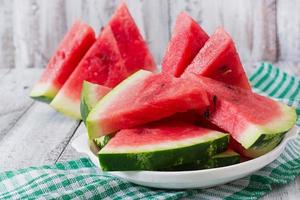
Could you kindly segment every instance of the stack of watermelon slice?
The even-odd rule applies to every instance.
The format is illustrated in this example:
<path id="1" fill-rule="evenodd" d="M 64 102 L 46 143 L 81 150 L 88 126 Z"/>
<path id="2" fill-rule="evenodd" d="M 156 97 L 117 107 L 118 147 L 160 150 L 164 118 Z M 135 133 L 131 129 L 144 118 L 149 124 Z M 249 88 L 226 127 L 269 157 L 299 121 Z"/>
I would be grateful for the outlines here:
<path id="1" fill-rule="evenodd" d="M 294 109 L 286 105 L 255 93 L 252 90 L 232 39 L 223 28 L 219 28 L 209 37 L 201 27 L 186 13 L 181 13 L 177 18 L 174 30 L 162 63 L 162 72 L 156 72 L 155 63 L 124 2 L 122 2 L 107 25 L 96 40 L 91 28 L 84 24 L 77 22 L 65 37 L 46 69 L 39 83 L 35 86 L 31 96 L 36 99 L 51 101 L 50 105 L 59 111 L 76 119 L 82 119 L 86 125 L 89 139 L 98 156 L 102 170 L 109 171 L 148 170 L 195 170 L 226 166 L 238 163 L 241 157 L 255 158 L 270 151 L 279 144 L 286 132 L 294 126 L 297 117 Z"/>

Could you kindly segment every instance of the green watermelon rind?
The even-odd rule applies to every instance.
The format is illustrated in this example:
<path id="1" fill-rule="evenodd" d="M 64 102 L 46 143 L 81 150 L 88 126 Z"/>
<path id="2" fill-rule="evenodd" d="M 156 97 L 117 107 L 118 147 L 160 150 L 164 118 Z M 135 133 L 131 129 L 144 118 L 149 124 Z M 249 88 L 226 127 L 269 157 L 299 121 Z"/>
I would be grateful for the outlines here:
<path id="1" fill-rule="evenodd" d="M 109 142 L 112 137 L 111 135 L 104 135 L 106 136 L 102 136 L 98 138 L 93 139 L 93 140 L 97 146 L 101 149 Z"/>
<path id="2" fill-rule="evenodd" d="M 218 148 L 222 148 L 226 149 L 229 141 L 229 136 L 230 135 L 214 131 L 214 137 L 209 137 L 205 140 L 199 138 L 201 142 L 190 145 L 179 145 L 174 144 L 164 145 L 164 148 L 152 146 L 151 150 L 139 150 L 139 147 L 131 148 L 135 150 L 126 152 L 126 150 L 122 151 L 124 152 L 119 151 L 107 150 L 105 146 L 98 154 L 100 164 L 103 171 L 122 171 L 145 170 L 159 170 L 174 166 L 181 165 L 186 163 L 190 163 L 200 157 L 207 159 L 212 156 L 216 154 Z M 196 137 L 194 141 L 198 139 Z"/>
<path id="3" fill-rule="evenodd" d="M 119 92 L 122 91 L 126 90 L 126 88 L 139 82 L 139 80 L 144 80 L 144 78 L 152 74 L 152 72 L 144 70 L 140 70 L 130 76 L 119 84 L 114 88 L 106 95 L 101 99 L 91 111 L 88 116 L 86 120 L 86 125 L 88 132 L 89 139 L 93 139 L 104 135 L 111 134 L 109 133 L 104 133 L 102 126 L 97 120 L 97 118 L 101 110 L 105 108 L 106 104 L 110 103 L 111 99 L 118 98 L 119 96 Z"/>
<path id="4" fill-rule="evenodd" d="M 269 137 L 264 137 L 266 136 L 265 134 L 260 137 L 258 141 L 252 145 L 253 146 L 245 150 L 241 150 L 242 155 L 251 158 L 255 158 L 265 154 L 269 152 L 275 148 L 282 140 L 284 137 L 286 132 L 282 133 L 275 134 L 269 135 L 267 136 Z"/>
<path id="5" fill-rule="evenodd" d="M 228 150 L 222 152 L 218 152 L 217 154 L 212 156 L 208 159 L 202 159 L 204 158 L 199 159 L 195 162 L 192 163 L 179 166 L 172 167 L 168 169 L 165 170 L 168 171 L 181 171 L 198 170 L 215 168 L 219 167 L 223 167 L 239 163 L 240 161 L 240 155 L 234 151 L 230 149 L 226 149 Z"/>
<path id="6" fill-rule="evenodd" d="M 234 151 L 229 149 L 230 150 L 225 151 L 214 156 L 210 159 L 204 164 L 203 169 L 209 169 L 214 168 L 223 167 L 239 163 L 240 161 L 240 155 Z"/>
<path id="7" fill-rule="evenodd" d="M 58 89 L 56 87 L 49 85 L 45 85 L 41 83 L 38 83 L 38 84 L 34 86 L 30 94 L 30 96 L 32 99 L 47 103 L 50 103 L 54 98 L 58 92 Z"/>
<path id="8" fill-rule="evenodd" d="M 81 94 L 81 98 L 80 109 L 81 117 L 84 123 L 86 123 L 86 119 L 88 116 L 88 115 L 95 105 L 96 103 L 93 101 L 98 101 L 99 99 L 99 97 L 97 97 L 97 93 L 96 91 L 99 86 L 98 84 L 94 84 L 84 80 Z"/>
<path id="9" fill-rule="evenodd" d="M 83 95 L 81 97 L 80 105 L 80 109 L 81 117 L 84 123 L 85 125 L 86 123 L 86 119 L 91 110 L 88 103 L 87 102 Z"/>
<path id="10" fill-rule="evenodd" d="M 256 149 L 266 146 L 271 142 L 274 140 L 272 139 L 279 137 L 293 127 L 296 123 L 297 117 L 296 110 L 292 107 L 286 105 L 280 102 L 277 102 L 280 107 L 282 114 L 274 119 L 268 123 L 260 126 L 259 125 L 247 127 L 247 130 L 243 131 L 243 135 L 242 135 L 236 140 L 240 142 L 244 148 L 249 149 L 251 148 Z"/>
<path id="11" fill-rule="evenodd" d="M 70 99 L 65 97 L 65 96 L 63 92 L 59 92 L 53 100 L 51 101 L 50 106 L 52 107 L 59 112 L 64 114 L 68 116 L 73 119 L 77 120 L 81 120 L 80 107 L 79 109 L 77 101 L 73 101 Z M 69 108 L 67 109 L 66 110 L 66 105 Z M 80 105 L 80 102 L 79 103 Z"/>

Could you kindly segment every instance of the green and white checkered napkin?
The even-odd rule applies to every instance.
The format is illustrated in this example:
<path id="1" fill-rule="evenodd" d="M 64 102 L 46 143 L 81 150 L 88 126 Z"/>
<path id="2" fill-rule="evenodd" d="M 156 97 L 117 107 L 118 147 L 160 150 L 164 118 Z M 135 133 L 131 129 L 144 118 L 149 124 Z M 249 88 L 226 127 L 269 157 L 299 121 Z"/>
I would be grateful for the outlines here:
<path id="1" fill-rule="evenodd" d="M 190 199 L 255 199 L 260 197 L 272 190 L 272 185 L 286 184 L 295 178 L 300 172 L 300 136 L 288 145 L 284 153 L 275 161 L 266 167 L 250 176 L 241 179 L 227 184 L 208 189 L 190 190 L 165 190 L 153 189 L 135 185 L 121 179 L 102 173 L 94 166 L 90 160 L 86 158 L 48 166 L 36 167 L 32 167 L 15 171 L 9 171 L 0 173 L 0 199 L 84 199 L 179 199 L 181 198 Z M 250 78 L 252 85 L 257 92 L 263 92 L 272 97 L 277 98 L 288 104 L 297 108 L 297 114 L 300 115 L 300 80 L 283 72 L 269 64 L 264 63 L 260 66 Z M 296 125 L 300 125 L 299 118 Z"/>

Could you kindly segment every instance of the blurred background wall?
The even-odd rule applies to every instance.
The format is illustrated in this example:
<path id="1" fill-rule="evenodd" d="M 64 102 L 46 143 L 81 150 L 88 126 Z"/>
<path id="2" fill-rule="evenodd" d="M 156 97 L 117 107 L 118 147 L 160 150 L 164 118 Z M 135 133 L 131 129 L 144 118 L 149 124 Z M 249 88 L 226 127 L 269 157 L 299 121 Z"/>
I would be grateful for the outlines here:
<path id="1" fill-rule="evenodd" d="M 183 10 L 189 13 L 211 35 L 217 26 L 223 26 L 233 36 L 243 61 L 249 63 L 265 60 L 274 62 L 283 61 L 289 61 L 296 62 L 300 61 L 300 0 L 126 0 L 130 10 L 158 63 L 160 63 L 170 36 L 177 14 Z M 79 18 L 91 24 L 98 33 L 101 26 L 105 26 L 119 2 L 118 0 L 0 0 L 0 68 L 26 68 L 30 67 L 39 68 L 43 67 L 68 28 L 75 20 Z"/>

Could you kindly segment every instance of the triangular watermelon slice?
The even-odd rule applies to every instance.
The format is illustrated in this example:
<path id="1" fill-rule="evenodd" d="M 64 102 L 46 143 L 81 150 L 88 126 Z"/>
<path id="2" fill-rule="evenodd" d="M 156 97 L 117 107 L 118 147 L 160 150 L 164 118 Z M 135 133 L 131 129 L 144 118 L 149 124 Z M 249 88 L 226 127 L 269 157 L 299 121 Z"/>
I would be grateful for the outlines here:
<path id="1" fill-rule="evenodd" d="M 94 83 L 109 87 L 113 87 L 127 77 L 128 75 L 123 59 L 122 59 L 113 34 L 110 27 L 106 27 L 102 32 L 97 40 L 87 53 L 78 66 L 61 89 L 57 95 L 53 100 L 50 105 L 59 111 L 67 115 L 76 119 L 81 119 L 80 110 L 80 99 L 83 82 L 85 80 Z"/>
<path id="2" fill-rule="evenodd" d="M 91 139 L 112 133 L 121 129 L 133 127 L 168 117 L 178 112 L 184 112 L 193 109 L 197 109 L 206 108 L 208 105 L 207 93 L 192 80 L 180 78 L 176 78 L 167 74 L 154 74 L 148 71 L 140 70 L 125 80 L 112 90 L 103 98 L 99 101 L 94 109 L 89 114 L 86 122 L 90 139 Z"/>
<path id="3" fill-rule="evenodd" d="M 171 74 L 178 77 L 183 73 L 188 65 L 189 65 L 208 39 L 209 37 L 201 27 L 186 13 L 182 11 L 178 16 L 176 20 L 175 27 L 173 32 L 172 37 L 168 45 L 167 50 L 163 58 L 162 65 L 162 72 Z"/>
<path id="4" fill-rule="evenodd" d="M 246 89 L 251 89 L 250 85 L 245 72 L 241 63 L 239 56 L 237 52 L 233 41 L 229 34 L 225 32 L 223 28 L 218 28 L 205 44 L 194 59 L 191 64 L 187 67 L 186 72 L 190 72 L 195 74 L 199 76 L 203 76 L 207 77 L 223 82 L 227 84 L 234 85 Z"/>
<path id="5" fill-rule="evenodd" d="M 127 70 L 130 75 L 140 69 L 143 69 L 151 71 L 156 71 L 156 66 L 154 60 L 149 50 L 138 29 L 138 28 L 129 12 L 125 2 L 122 1 L 118 8 L 116 10 L 114 14 L 109 23 L 109 24 L 117 42 L 118 47 L 125 64 Z"/>
<path id="6" fill-rule="evenodd" d="M 88 25 L 80 21 L 76 21 L 69 30 L 66 34 L 55 52 L 52 56 L 39 81 L 34 87 L 31 92 L 30 96 L 34 99 L 46 102 L 50 102 L 55 96 L 71 74 L 85 54 L 95 41 L 95 34 L 92 28 Z"/>
<path id="7" fill-rule="evenodd" d="M 210 121 L 222 129 L 230 133 L 232 137 L 246 149 L 253 148 L 258 148 L 267 144 L 275 137 L 276 137 L 287 131 L 295 125 L 297 116 L 294 109 L 280 102 L 275 101 L 271 99 L 240 88 L 219 82 L 209 78 L 198 76 L 199 86 L 207 91 L 211 102 L 209 109 L 204 112 L 203 116 Z M 185 74 L 185 77 L 196 76 L 192 74 Z"/>
<path id="8" fill-rule="evenodd" d="M 159 170 L 168 168 L 174 166 L 195 162 L 199 158 L 207 160 L 212 156 L 227 148 L 228 140 L 228 135 L 220 132 L 202 128 L 190 124 L 182 123 L 174 123 L 167 123 L 148 125 L 131 129 L 124 129 L 118 132 L 100 151 L 98 155 L 101 167 L 103 171 L 117 171 L 140 170 Z"/>

